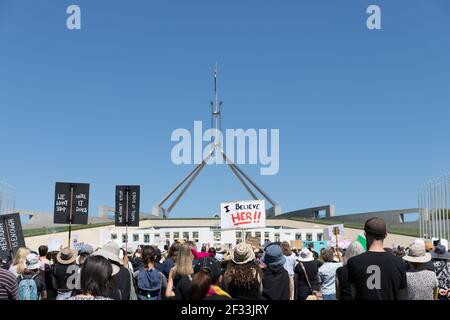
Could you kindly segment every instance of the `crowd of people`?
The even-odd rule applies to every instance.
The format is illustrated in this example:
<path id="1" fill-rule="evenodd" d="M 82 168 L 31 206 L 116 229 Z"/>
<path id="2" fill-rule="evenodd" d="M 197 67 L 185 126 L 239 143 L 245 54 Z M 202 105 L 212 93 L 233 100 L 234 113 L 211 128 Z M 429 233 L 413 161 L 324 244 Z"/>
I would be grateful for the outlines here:
<path id="1" fill-rule="evenodd" d="M 450 254 L 444 245 L 430 246 L 419 238 L 407 248 L 384 248 L 383 241 L 387 236 L 386 223 L 381 218 L 372 218 L 365 222 L 364 230 L 367 246 L 355 241 L 345 249 L 330 247 L 316 252 L 312 246 L 299 250 L 292 248 L 288 242 L 276 243 L 267 243 L 262 247 L 255 247 L 243 241 L 230 250 L 222 246 L 203 248 L 198 252 L 196 242 L 175 242 L 163 252 L 156 246 L 147 245 L 139 246 L 134 253 L 127 252 L 112 241 L 95 250 L 89 244 L 75 249 L 63 248 L 58 252 L 48 252 L 47 245 L 40 246 L 37 252 L 21 247 L 11 260 L 0 267 L 0 300 L 160 300 L 164 299 L 187 300 L 353 300 L 450 300 Z"/>

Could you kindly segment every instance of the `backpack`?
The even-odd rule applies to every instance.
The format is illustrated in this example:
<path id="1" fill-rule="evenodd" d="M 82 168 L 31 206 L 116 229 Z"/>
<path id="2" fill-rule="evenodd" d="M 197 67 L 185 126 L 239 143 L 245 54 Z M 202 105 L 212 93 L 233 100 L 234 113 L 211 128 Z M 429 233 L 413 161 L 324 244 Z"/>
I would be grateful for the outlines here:
<path id="1" fill-rule="evenodd" d="M 37 276 L 35 275 L 30 278 L 24 278 L 23 275 L 20 275 L 21 279 L 18 286 L 18 300 L 39 300 L 39 297 L 36 282 L 34 279 Z"/>
<path id="2" fill-rule="evenodd" d="M 137 296 L 138 300 L 162 300 L 162 275 L 158 270 L 154 268 L 150 270 L 145 270 L 147 269 L 142 268 L 139 272 L 137 279 L 137 285 L 138 289 L 137 292 Z"/>

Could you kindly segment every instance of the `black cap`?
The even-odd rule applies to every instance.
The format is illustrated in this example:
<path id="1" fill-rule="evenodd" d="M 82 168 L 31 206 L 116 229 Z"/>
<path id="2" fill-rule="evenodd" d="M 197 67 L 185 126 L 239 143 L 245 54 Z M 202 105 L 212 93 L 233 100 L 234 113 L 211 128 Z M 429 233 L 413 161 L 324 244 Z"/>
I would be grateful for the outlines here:
<path id="1" fill-rule="evenodd" d="M 364 230 L 366 234 L 373 237 L 377 240 L 381 240 L 385 238 L 387 234 L 387 230 L 385 221 L 383 219 L 376 217 L 375 217 L 366 221 L 364 226 Z"/>
<path id="2" fill-rule="evenodd" d="M 221 275 L 221 268 L 219 262 L 215 259 L 211 257 L 206 257 L 197 261 L 194 266 L 194 272 L 196 273 L 202 270 L 204 270 L 208 271 L 211 276 L 212 280 L 213 279 Z"/>

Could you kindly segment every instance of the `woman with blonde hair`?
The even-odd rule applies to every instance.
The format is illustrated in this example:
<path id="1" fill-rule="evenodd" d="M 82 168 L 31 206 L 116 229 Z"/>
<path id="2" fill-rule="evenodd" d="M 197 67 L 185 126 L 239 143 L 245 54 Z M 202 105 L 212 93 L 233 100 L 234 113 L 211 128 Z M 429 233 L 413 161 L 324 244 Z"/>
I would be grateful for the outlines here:
<path id="1" fill-rule="evenodd" d="M 17 250 L 17 251 L 13 259 L 12 265 L 10 266 L 9 271 L 13 274 L 14 274 L 16 278 L 24 272 L 26 268 L 26 257 L 29 252 L 30 251 L 26 248 L 22 247 Z"/>
<path id="2" fill-rule="evenodd" d="M 192 274 L 194 273 L 193 266 L 193 261 L 194 257 L 191 251 L 192 247 L 188 243 L 184 243 L 180 245 L 179 250 L 176 255 L 175 264 L 170 271 L 168 279 L 168 284 L 166 290 L 166 297 L 175 297 L 175 299 L 188 300 L 191 282 L 192 280 Z"/>
<path id="3" fill-rule="evenodd" d="M 339 300 L 351 300 L 353 299 L 350 285 L 348 281 L 347 267 L 346 265 L 349 259 L 360 254 L 364 253 L 365 251 L 364 247 L 358 242 L 354 240 L 349 246 L 346 250 L 343 259 L 343 266 L 336 270 L 336 279 L 335 283 L 336 287 L 336 298 Z"/>

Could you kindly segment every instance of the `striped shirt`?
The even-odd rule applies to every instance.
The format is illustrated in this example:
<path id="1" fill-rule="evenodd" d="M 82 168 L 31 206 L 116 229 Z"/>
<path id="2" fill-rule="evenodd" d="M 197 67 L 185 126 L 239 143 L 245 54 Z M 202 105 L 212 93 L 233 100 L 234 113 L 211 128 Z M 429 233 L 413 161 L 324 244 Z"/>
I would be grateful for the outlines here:
<path id="1" fill-rule="evenodd" d="M 16 300 L 17 298 L 17 289 L 18 291 L 16 277 L 10 272 L 4 269 L 0 268 L 0 300 Z"/>

